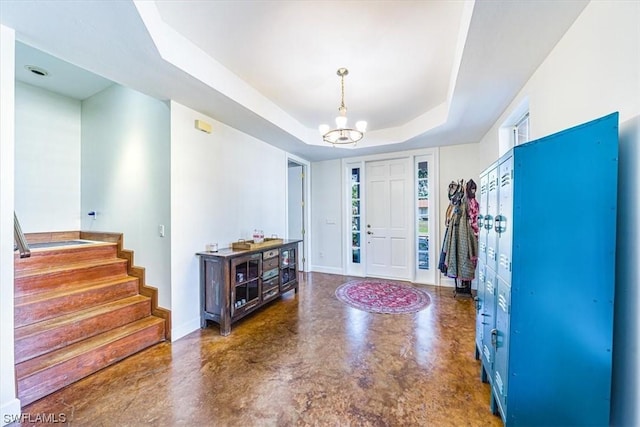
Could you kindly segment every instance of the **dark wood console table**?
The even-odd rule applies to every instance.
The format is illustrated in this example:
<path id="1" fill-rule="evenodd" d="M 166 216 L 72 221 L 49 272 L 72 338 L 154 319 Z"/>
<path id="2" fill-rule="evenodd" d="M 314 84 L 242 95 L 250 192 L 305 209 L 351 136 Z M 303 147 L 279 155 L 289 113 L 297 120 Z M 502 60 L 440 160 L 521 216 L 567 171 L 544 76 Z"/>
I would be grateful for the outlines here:
<path id="1" fill-rule="evenodd" d="M 300 240 L 287 240 L 276 245 L 254 250 L 236 250 L 228 248 L 215 252 L 197 252 L 200 259 L 201 328 L 207 327 L 207 320 L 219 323 L 221 336 L 229 335 L 231 331 L 231 324 L 290 290 L 298 291 L 297 270 L 297 247 Z"/>

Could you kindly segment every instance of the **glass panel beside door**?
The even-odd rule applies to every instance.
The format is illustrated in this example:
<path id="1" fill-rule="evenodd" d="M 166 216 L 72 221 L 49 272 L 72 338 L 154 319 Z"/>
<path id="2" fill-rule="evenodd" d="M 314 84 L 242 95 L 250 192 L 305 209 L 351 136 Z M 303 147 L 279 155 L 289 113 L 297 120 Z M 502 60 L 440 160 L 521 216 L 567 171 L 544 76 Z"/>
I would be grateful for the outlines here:
<path id="1" fill-rule="evenodd" d="M 416 257 L 415 261 L 416 271 L 416 282 L 421 283 L 435 283 L 434 254 L 434 248 L 432 236 L 434 231 L 434 219 L 430 208 L 431 194 L 433 194 L 433 184 L 430 180 L 430 172 L 431 155 L 426 155 L 422 156 L 417 156 L 415 160 L 415 231 Z"/>
<path id="2" fill-rule="evenodd" d="M 344 164 L 343 174 L 344 184 L 344 219 L 345 217 L 344 228 L 345 238 L 343 244 L 343 248 L 346 266 L 345 272 L 347 275 L 364 276 L 365 249 L 366 237 L 363 232 L 365 226 L 364 209 L 364 166 L 363 162 L 350 162 Z"/>
<path id="3" fill-rule="evenodd" d="M 352 237 L 352 263 L 356 264 L 360 264 L 361 260 L 361 219 L 360 212 L 361 208 L 360 203 L 360 167 L 351 168 L 351 199 L 352 213 L 351 211 L 352 221 L 351 231 Z"/>

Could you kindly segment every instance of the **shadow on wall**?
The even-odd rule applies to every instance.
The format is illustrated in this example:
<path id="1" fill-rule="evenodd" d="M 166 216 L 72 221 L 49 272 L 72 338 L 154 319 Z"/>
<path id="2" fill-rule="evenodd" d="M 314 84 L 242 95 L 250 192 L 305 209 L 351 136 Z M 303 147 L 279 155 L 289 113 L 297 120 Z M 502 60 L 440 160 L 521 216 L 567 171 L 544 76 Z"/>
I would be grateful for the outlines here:
<path id="1" fill-rule="evenodd" d="M 640 203 L 638 199 L 640 192 L 639 184 L 640 180 L 640 115 L 620 124 L 618 205 L 617 221 L 616 274 L 613 362 L 612 400 L 611 425 L 616 426 L 640 425 L 640 416 L 637 403 L 640 399 L 640 395 L 638 391 L 640 374 L 640 357 L 638 357 L 638 341 L 640 318 L 640 293 L 638 287 L 640 280 L 640 267 L 638 261 L 640 257 Z"/>

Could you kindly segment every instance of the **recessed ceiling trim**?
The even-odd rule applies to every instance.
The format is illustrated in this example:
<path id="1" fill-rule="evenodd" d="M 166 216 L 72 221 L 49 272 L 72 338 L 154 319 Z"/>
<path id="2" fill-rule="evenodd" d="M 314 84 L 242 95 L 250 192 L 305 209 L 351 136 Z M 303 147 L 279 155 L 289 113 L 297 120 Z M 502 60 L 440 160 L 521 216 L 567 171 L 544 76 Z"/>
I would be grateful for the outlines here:
<path id="1" fill-rule="evenodd" d="M 160 55 L 163 59 L 268 121 L 308 145 L 325 146 L 317 137 L 315 130 L 306 127 L 220 63 L 195 44 L 164 21 L 155 2 L 134 0 L 134 4 Z M 361 141 L 359 148 L 401 143 L 427 132 L 447 122 L 449 103 L 443 99 L 443 103 L 419 116 L 398 127 L 382 129 L 370 132 L 371 138 Z M 459 36 L 467 36 L 473 1 L 468 1 L 472 5 L 466 7 L 466 17 L 459 23 L 465 27 L 459 30 Z M 449 83 L 448 94 L 452 93 L 460 63 L 462 52 L 456 52 L 457 59 Z M 458 49 L 464 49 L 465 42 L 457 42 Z"/>
<path id="2" fill-rule="evenodd" d="M 189 40 L 164 22 L 154 2 L 135 0 L 134 4 L 158 51 L 162 58 L 200 81 L 291 134 L 303 142 L 308 143 L 309 129 L 303 126 L 270 100 L 261 94 L 218 62 Z"/>

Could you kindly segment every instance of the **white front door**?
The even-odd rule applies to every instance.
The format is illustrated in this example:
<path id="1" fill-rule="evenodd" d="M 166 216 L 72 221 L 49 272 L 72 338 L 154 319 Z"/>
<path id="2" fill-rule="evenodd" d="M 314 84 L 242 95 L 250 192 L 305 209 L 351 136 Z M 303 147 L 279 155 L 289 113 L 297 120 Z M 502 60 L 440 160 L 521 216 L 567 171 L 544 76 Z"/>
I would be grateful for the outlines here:
<path id="1" fill-rule="evenodd" d="M 367 244 L 366 251 L 366 276 L 411 280 L 412 273 L 412 233 L 412 164 L 410 158 L 367 162 L 366 167 L 366 208 L 365 212 L 366 224 L 363 230 Z"/>

